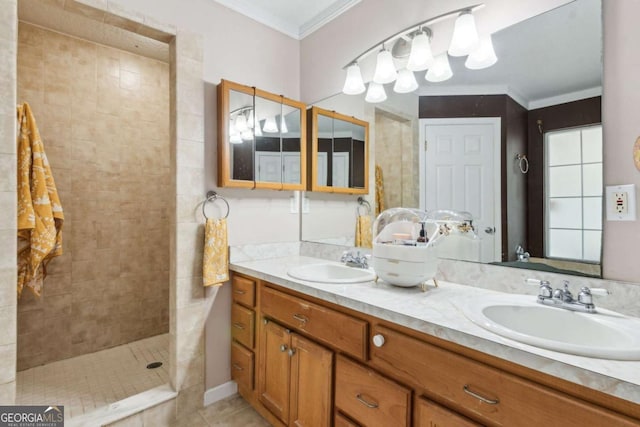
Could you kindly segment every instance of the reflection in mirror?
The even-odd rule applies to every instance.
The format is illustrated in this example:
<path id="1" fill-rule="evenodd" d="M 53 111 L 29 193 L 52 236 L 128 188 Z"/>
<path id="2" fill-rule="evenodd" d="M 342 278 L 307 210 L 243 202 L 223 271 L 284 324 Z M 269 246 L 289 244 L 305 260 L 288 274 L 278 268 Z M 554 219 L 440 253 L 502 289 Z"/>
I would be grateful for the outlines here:
<path id="1" fill-rule="evenodd" d="M 282 103 L 281 127 L 280 127 L 282 142 L 282 182 L 292 184 L 300 184 L 302 179 L 301 174 L 301 132 L 300 125 L 302 113 L 300 109 Z"/>
<path id="2" fill-rule="evenodd" d="M 281 152 L 282 144 L 281 133 L 287 130 L 282 114 L 282 103 L 257 95 L 255 96 L 255 113 L 260 135 L 256 135 L 255 152 L 255 171 L 256 181 L 261 182 L 280 183 L 282 178 L 282 159 Z"/>
<path id="3" fill-rule="evenodd" d="M 334 176 L 332 167 L 333 163 L 328 161 L 329 157 L 333 158 L 333 129 L 334 119 L 331 117 L 323 115 L 318 115 L 317 120 L 317 179 L 317 185 L 322 187 L 327 186 L 333 186 Z"/>
<path id="4" fill-rule="evenodd" d="M 497 223 L 483 225 L 477 232 L 484 239 L 494 238 L 499 251 L 496 263 L 507 266 L 593 276 L 600 276 L 601 197 L 602 193 L 601 160 L 593 158 L 555 167 L 573 166 L 584 178 L 578 186 L 583 193 L 576 192 L 560 197 L 549 191 L 549 151 L 544 142 L 553 133 L 575 128 L 600 129 L 601 61 L 602 56 L 601 23 L 601 4 L 599 0 L 578 0 L 492 34 L 499 63 L 488 69 L 470 72 L 464 68 L 464 58 L 450 58 L 454 76 L 449 82 L 424 84 L 416 93 L 401 95 L 390 93 L 387 101 L 379 104 L 368 104 L 359 96 L 337 95 L 318 104 L 323 108 L 335 109 L 364 118 L 372 123 L 372 155 L 376 157 L 370 164 L 382 167 L 385 208 L 398 206 L 424 208 L 426 172 L 420 170 L 420 154 L 425 147 L 419 137 L 422 126 L 421 119 L 434 119 L 476 117 L 494 117 L 500 119 L 499 154 L 493 169 L 501 180 L 496 194 L 502 205 L 497 205 Z M 326 242 L 337 241 L 336 226 L 326 225 L 322 215 L 315 215 L 313 210 L 325 210 L 324 205 L 331 205 L 333 210 L 342 209 L 343 222 L 352 222 L 354 207 L 349 201 L 331 199 L 321 200 L 310 194 L 312 212 L 303 216 L 302 239 Z M 516 155 L 527 155 L 530 169 L 525 175 L 520 170 Z M 435 209 L 471 210 L 465 206 L 444 206 L 441 198 Z M 374 204 L 375 194 L 373 187 L 367 199 Z M 573 237 L 571 241 L 556 238 L 567 233 Z M 338 214 L 334 211 L 330 220 L 336 225 Z M 585 187 L 592 178 L 597 178 L 589 190 Z M 567 246 L 554 246 L 554 242 L 571 243 Z M 430 140 L 427 151 L 436 145 Z M 591 140 L 588 131 L 582 138 Z"/>
<path id="5" fill-rule="evenodd" d="M 253 95 L 231 89 L 229 92 L 229 128 L 228 137 L 230 146 L 231 166 L 231 176 L 233 180 L 241 180 L 254 181 L 254 176 L 253 152 L 254 146 L 253 120 L 254 102 Z"/>

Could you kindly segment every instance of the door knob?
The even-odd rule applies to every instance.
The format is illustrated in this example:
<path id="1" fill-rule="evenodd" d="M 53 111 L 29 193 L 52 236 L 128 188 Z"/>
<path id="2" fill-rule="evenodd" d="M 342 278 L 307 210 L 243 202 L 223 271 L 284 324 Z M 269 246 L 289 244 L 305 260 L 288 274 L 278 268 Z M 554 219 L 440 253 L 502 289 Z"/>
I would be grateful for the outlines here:
<path id="1" fill-rule="evenodd" d="M 486 234 L 494 234 L 496 230 L 495 227 L 486 227 L 488 228 L 484 228 L 486 229 L 484 230 Z"/>

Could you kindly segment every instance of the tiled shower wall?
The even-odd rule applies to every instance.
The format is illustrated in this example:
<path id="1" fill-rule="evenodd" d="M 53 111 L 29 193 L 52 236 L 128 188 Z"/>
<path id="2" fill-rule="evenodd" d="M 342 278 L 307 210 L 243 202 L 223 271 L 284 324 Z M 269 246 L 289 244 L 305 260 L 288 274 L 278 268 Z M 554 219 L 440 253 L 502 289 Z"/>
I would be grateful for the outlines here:
<path id="1" fill-rule="evenodd" d="M 419 203 L 418 184 L 418 160 L 417 145 L 414 140 L 411 120 L 402 119 L 384 112 L 376 111 L 375 116 L 375 155 L 376 163 L 380 165 L 383 171 L 385 208 L 400 207 L 418 207 Z"/>
<path id="2" fill-rule="evenodd" d="M 37 299 L 26 289 L 18 305 L 18 370 L 110 347 L 166 332 L 169 327 L 169 208 L 171 201 L 170 189 L 169 98 L 169 65 L 164 63 L 46 30 L 20 22 L 18 41 L 18 102 L 29 102 L 33 110 L 52 169 L 65 214 L 63 238 L 64 254 L 50 263 L 42 297 Z"/>

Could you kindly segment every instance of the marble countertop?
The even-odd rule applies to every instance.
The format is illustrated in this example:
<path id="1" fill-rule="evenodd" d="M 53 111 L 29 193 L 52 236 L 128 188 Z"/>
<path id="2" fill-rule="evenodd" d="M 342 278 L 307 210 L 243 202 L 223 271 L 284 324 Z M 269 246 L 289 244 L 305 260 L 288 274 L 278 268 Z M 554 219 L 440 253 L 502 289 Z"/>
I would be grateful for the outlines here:
<path id="1" fill-rule="evenodd" d="M 287 275 L 287 270 L 298 265 L 330 262 L 322 259 L 300 256 L 237 262 L 231 263 L 231 270 L 265 280 L 310 296 L 364 313 L 474 349 L 571 382 L 589 387 L 620 398 L 640 404 L 640 362 L 597 359 L 561 353 L 527 345 L 494 334 L 476 325 L 466 318 L 456 303 L 471 298 L 501 293 L 495 291 L 440 281 L 438 288 L 430 287 L 427 292 L 422 292 L 419 287 L 409 288 L 396 287 L 383 283 L 332 284 L 312 282 L 294 279 Z"/>

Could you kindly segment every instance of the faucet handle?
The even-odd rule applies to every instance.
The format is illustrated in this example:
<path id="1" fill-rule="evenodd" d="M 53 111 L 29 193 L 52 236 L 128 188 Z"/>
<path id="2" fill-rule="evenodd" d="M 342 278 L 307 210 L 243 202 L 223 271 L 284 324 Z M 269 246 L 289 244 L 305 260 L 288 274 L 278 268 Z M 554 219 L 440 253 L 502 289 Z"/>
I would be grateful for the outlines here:
<path id="1" fill-rule="evenodd" d="M 588 290 L 590 291 L 590 293 L 597 296 L 607 296 L 612 294 L 612 292 L 606 289 L 602 288 L 592 288 Z"/>
<path id="2" fill-rule="evenodd" d="M 538 295 L 539 297 L 544 299 L 552 297 L 553 290 L 550 285 L 550 282 L 546 280 L 539 280 L 530 278 L 525 280 L 525 283 L 529 285 L 539 286 L 539 290 Z"/>

